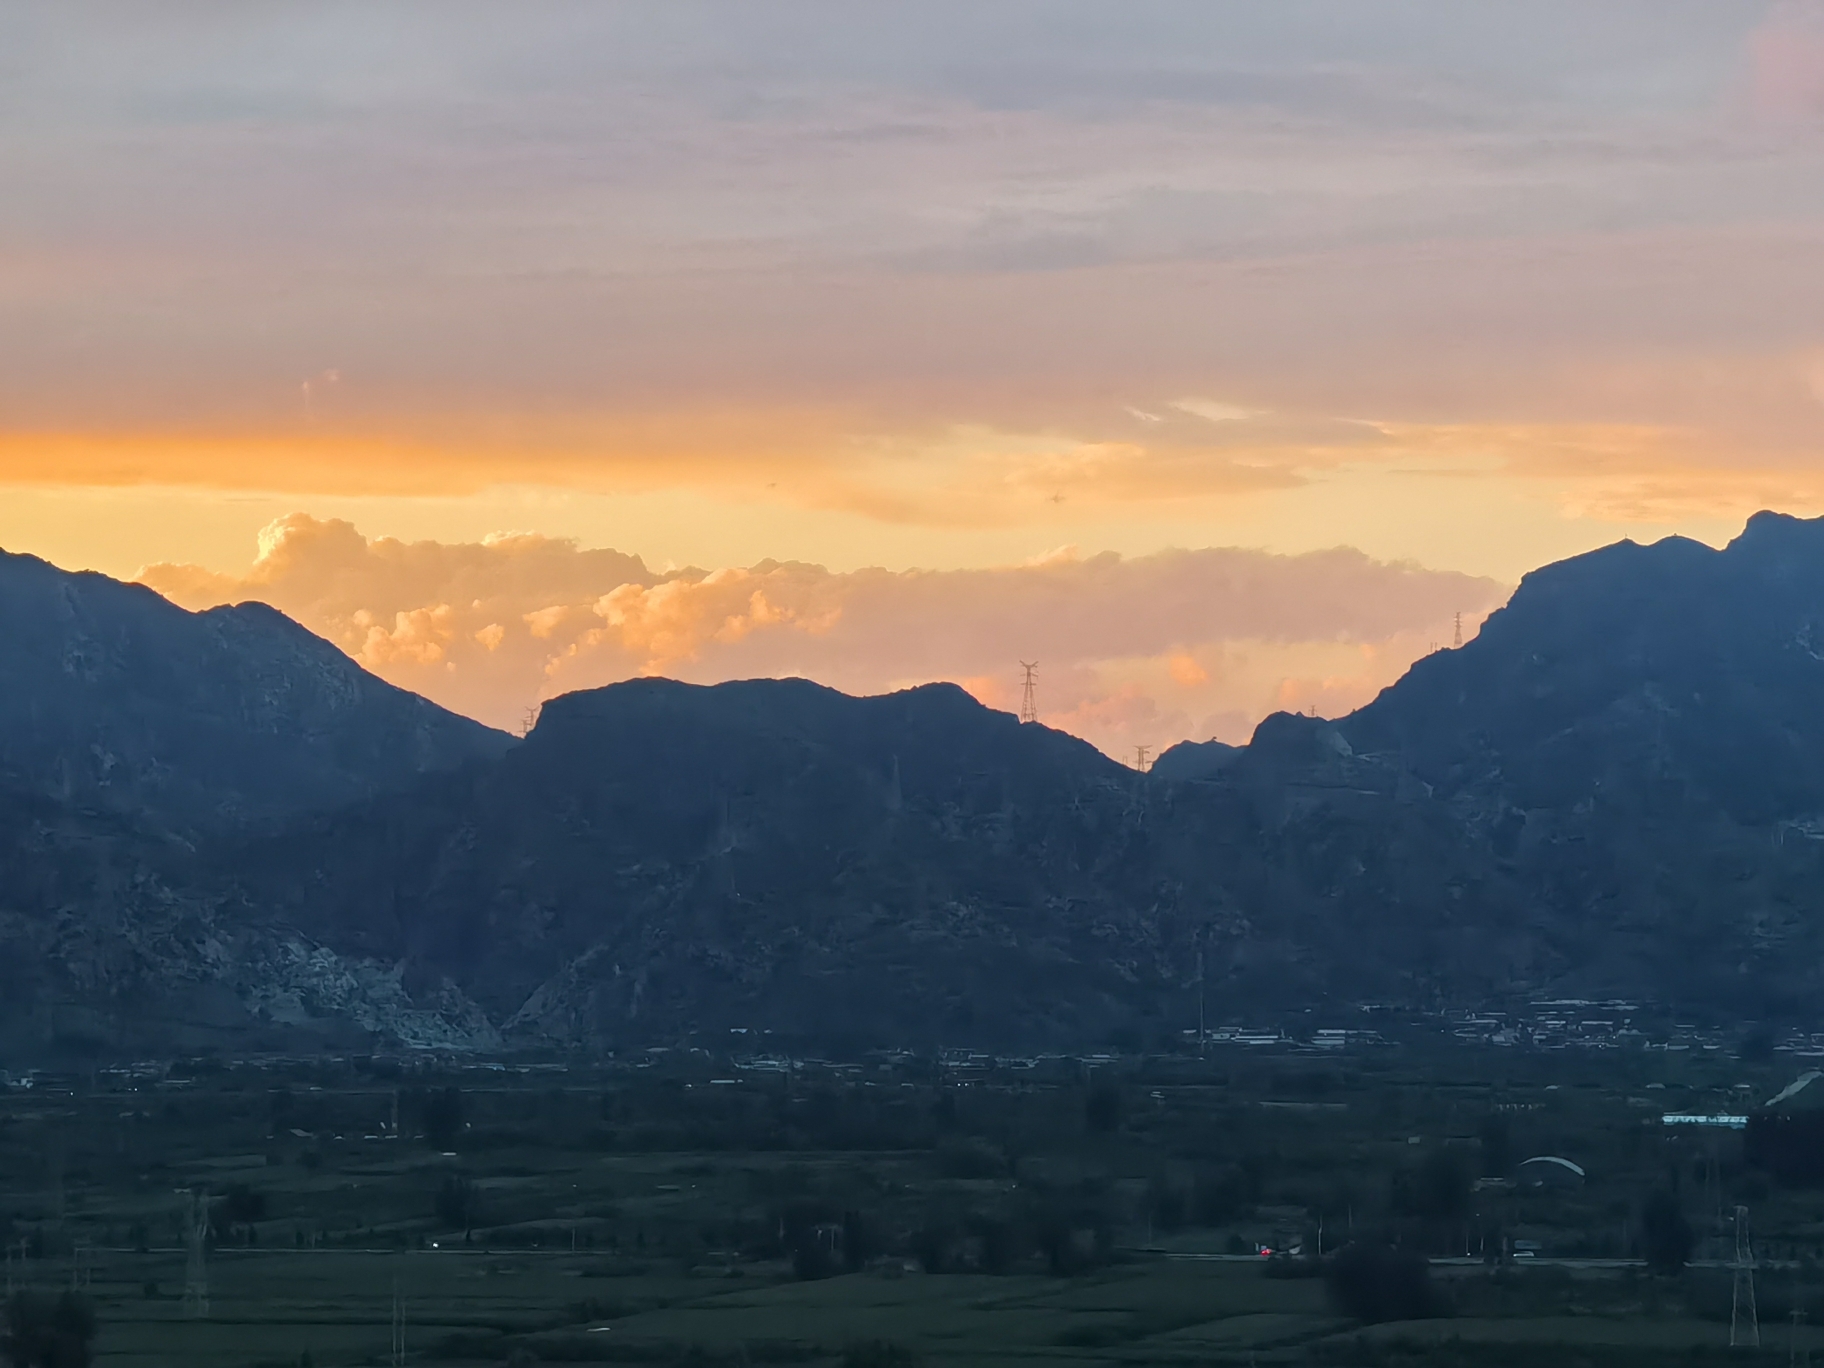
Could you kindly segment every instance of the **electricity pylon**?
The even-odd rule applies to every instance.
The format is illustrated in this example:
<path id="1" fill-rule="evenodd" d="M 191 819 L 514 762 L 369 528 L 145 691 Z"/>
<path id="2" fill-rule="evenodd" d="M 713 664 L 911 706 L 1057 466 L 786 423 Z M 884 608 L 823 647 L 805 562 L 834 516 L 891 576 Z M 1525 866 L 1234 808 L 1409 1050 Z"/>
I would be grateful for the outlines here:
<path id="1" fill-rule="evenodd" d="M 186 1190 L 187 1204 L 184 1215 L 185 1237 L 187 1254 L 186 1277 L 183 1301 L 184 1315 L 194 1319 L 206 1319 L 211 1312 L 206 1263 L 206 1243 L 209 1227 L 209 1211 L 205 1193 L 199 1188 Z"/>
<path id="2" fill-rule="evenodd" d="M 1021 662 L 1023 672 L 1022 699 L 1019 717 L 1022 723 L 1037 723 L 1036 704 L 1036 662 Z"/>
<path id="3" fill-rule="evenodd" d="M 1746 1207 L 1738 1204 L 1735 1208 L 1735 1254 L 1731 1325 L 1729 1342 L 1731 1347 L 1759 1347 L 1760 1341 L 1753 1277 L 1753 1263 Z"/>

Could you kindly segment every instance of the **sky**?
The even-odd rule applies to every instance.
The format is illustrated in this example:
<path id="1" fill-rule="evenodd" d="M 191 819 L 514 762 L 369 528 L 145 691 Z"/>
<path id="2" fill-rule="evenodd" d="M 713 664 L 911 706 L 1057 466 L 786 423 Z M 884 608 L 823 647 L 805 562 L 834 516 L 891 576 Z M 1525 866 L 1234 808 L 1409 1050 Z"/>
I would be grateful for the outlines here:
<path id="1" fill-rule="evenodd" d="M 24 0 L 0 8 L 0 546 L 147 582 L 188 606 L 263 597 L 391 679 L 502 726 L 555 693 L 648 672 L 697 679 L 799 672 L 857 692 L 956 678 L 995 706 L 1017 707 L 1020 660 L 1039 661 L 1041 715 L 1118 755 L 1188 737 L 1239 740 L 1274 707 L 1345 712 L 1498 605 L 1528 568 L 1624 537 L 1727 539 L 1756 508 L 1824 513 L 1824 3 L 1811 0 L 1553 0 L 1468 6 L 1448 0 L 932 0 L 896 7 L 804 0 L 115 5 Z"/>

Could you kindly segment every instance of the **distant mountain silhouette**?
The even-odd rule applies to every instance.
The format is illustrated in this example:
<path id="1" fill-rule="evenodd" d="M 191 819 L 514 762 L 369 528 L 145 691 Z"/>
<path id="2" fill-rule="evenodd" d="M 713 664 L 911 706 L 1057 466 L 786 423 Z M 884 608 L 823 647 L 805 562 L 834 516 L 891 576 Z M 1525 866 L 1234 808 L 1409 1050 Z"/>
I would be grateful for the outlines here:
<path id="1" fill-rule="evenodd" d="M 416 775 L 503 753 L 512 739 L 369 675 L 340 651 L 274 610 L 256 602 L 191 614 L 147 589 L 91 573 L 68 573 L 34 557 L 0 553 L 0 776 L 13 786 L 81 806 L 92 805 L 178 828 L 218 828 L 352 801 L 411 782 Z"/>
<path id="2" fill-rule="evenodd" d="M 1130 773 L 1079 740 L 986 709 L 954 685 L 932 685 L 878 698 L 853 698 L 799 679 L 700 686 L 641 679 L 548 702 L 526 742 L 488 771 L 406 800 L 383 800 L 250 850 L 250 902 L 297 898 L 284 917 L 352 953 L 408 965 L 408 979 L 451 980 L 518 1031 L 577 1043 L 743 1025 L 874 1040 L 1010 1033 L 1013 1018 L 1105 1029 L 1116 1012 L 1103 1000 L 1118 978 L 1096 955 L 1093 923 L 1106 901 L 1094 871 L 1108 851 L 1069 816 L 1073 806 L 1112 833 L 1141 804 Z"/>
<path id="3" fill-rule="evenodd" d="M 1824 524 L 1763 513 L 1723 552 L 1680 540 L 1614 546 L 1534 572 L 1466 646 L 1429 655 L 1365 709 L 1333 721 L 1276 713 L 1241 747 L 1186 743 L 1142 777 L 1072 738 L 988 709 L 947 684 L 858 699 L 794 679 L 701 687 L 647 679 L 555 699 L 517 746 L 370 680 L 326 644 L 254 607 L 192 617 L 127 587 L 27 566 L 36 597 L 8 588 L 5 611 L 37 632 L 13 635 L 0 690 L 8 774 L 0 784 L 0 1043 L 386 1038 L 456 1048 L 726 1040 L 734 1027 L 834 1044 L 1157 1043 L 1193 1023 L 1199 989 L 1217 1018 L 1363 1003 L 1488 1005 L 1530 995 L 1633 995 L 1693 1013 L 1807 1017 L 1824 988 Z M 259 766 L 208 758 L 235 739 L 276 758 Z"/>
<path id="4" fill-rule="evenodd" d="M 1372 756 L 1447 808 L 1490 867 L 1522 875 L 1537 916 L 1553 920 L 1553 958 L 1563 984 L 1730 1005 L 1743 1012 L 1799 1010 L 1818 992 L 1824 924 L 1824 522 L 1760 512 L 1722 552 L 1676 537 L 1646 547 L 1625 542 L 1533 572 L 1465 647 L 1427 657 L 1372 703 L 1335 727 L 1356 754 Z"/>
<path id="5" fill-rule="evenodd" d="M 1149 768 L 1149 773 L 1159 779 L 1186 781 L 1214 779 L 1234 760 L 1241 748 L 1213 739 L 1205 742 L 1184 741 L 1170 747 L 1160 754 Z"/>
<path id="6" fill-rule="evenodd" d="M 821 1041 L 917 1044 L 1025 1040 L 1063 1045 L 1175 1036 L 1191 1012 L 1200 953 L 1219 1000 L 1238 1010 L 1347 993 L 1436 992 L 1436 976 L 1458 965 L 1482 987 L 1507 980 L 1502 957 L 1449 932 L 1456 883 L 1473 877 L 1447 815 L 1343 794 L 1339 812 L 1292 791 L 1286 760 L 1264 748 L 1235 783 L 1174 785 L 1140 776 L 1075 739 L 985 708 L 953 685 L 857 700 L 802 681 L 752 681 L 706 688 L 645 679 L 552 701 L 526 742 L 494 766 L 323 818 L 222 858 L 237 873 L 234 896 L 350 956 L 403 966 L 405 983 L 452 984 L 516 1038 L 596 1046 L 747 1027 Z"/>

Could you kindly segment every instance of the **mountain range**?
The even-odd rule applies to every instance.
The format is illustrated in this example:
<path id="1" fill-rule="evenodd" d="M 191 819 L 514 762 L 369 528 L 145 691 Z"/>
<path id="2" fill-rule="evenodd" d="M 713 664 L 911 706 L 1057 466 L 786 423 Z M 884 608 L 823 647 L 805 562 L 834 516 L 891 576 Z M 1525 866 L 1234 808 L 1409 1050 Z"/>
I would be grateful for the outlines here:
<path id="1" fill-rule="evenodd" d="M 1200 996 L 1213 1018 L 1374 1002 L 1476 1006 L 1536 995 L 1637 997 L 1696 1013 L 1803 1018 L 1824 977 L 1824 523 L 1762 513 L 1723 551 L 1680 539 L 1614 546 L 1534 571 L 1468 644 L 1427 656 L 1369 705 L 1342 719 L 1269 716 L 1246 747 L 1184 744 L 1142 776 L 1069 736 L 989 710 L 950 684 L 857 699 L 796 679 L 693 686 L 650 678 L 552 699 L 524 740 L 493 732 L 374 679 L 328 644 L 259 604 L 187 614 L 144 589 L 10 555 L 0 564 L 0 1043 L 0 1051 L 294 1048 L 328 1041 L 489 1050 L 525 1045 L 602 1049 L 762 1032 L 830 1045 L 1150 1042 L 1194 1024 Z"/>

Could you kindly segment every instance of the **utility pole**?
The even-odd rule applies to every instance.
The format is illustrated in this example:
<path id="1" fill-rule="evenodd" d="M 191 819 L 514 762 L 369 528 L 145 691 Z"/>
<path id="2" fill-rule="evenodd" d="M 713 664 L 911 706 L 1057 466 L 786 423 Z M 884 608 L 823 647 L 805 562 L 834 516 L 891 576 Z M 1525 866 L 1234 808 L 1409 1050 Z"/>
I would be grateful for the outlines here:
<path id="1" fill-rule="evenodd" d="M 1136 759 L 1135 768 L 1140 772 L 1145 773 L 1148 768 L 1148 757 L 1153 747 L 1146 745 L 1136 745 L 1135 749 Z"/>
<path id="2" fill-rule="evenodd" d="M 1735 1250 L 1730 1347 L 1760 1347 L 1760 1340 L 1753 1277 L 1753 1262 L 1749 1232 L 1747 1207 L 1738 1204 L 1735 1208 Z"/>
<path id="3" fill-rule="evenodd" d="M 405 1324 L 399 1274 L 395 1271 L 393 1279 L 391 1325 L 391 1354 L 390 1361 L 394 1368 L 402 1368 L 405 1363 Z"/>
<path id="4" fill-rule="evenodd" d="M 1454 615 L 1454 635 L 1453 648 L 1461 648 L 1463 644 L 1462 623 L 1462 615 L 1460 611 Z"/>
<path id="5" fill-rule="evenodd" d="M 1023 670 L 1022 699 L 1019 717 L 1022 723 L 1037 723 L 1036 702 L 1036 662 L 1020 662 Z"/>
<path id="6" fill-rule="evenodd" d="M 184 1215 L 185 1238 L 187 1253 L 186 1278 L 183 1300 L 184 1315 L 192 1319 L 207 1319 L 210 1312 L 210 1303 L 206 1263 L 206 1243 L 209 1225 L 207 1196 L 201 1188 L 183 1190 L 187 1200 Z"/>
<path id="7" fill-rule="evenodd" d="M 1204 949 L 1200 943 L 1197 953 L 1198 1013 L 1198 1044 L 1200 1053 L 1204 1051 L 1206 1042 L 1204 959 Z"/>

